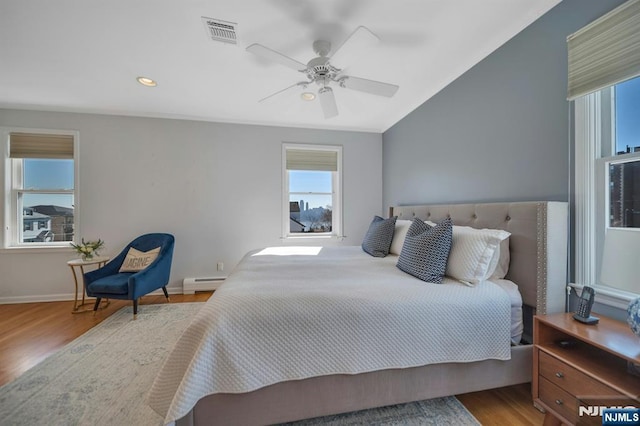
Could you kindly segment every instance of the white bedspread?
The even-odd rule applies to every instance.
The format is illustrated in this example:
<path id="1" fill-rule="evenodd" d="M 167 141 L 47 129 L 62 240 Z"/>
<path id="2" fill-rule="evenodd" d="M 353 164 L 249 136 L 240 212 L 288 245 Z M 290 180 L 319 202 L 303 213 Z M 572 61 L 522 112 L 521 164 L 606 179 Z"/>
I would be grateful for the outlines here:
<path id="1" fill-rule="evenodd" d="M 510 301 L 506 292 L 490 281 L 471 287 L 449 280 L 442 284 L 425 283 L 395 268 L 397 257 L 375 258 L 364 253 L 360 247 L 283 247 L 250 252 L 205 305 L 179 340 L 156 379 L 148 398 L 150 406 L 164 417 L 168 423 L 186 415 L 200 398 L 213 393 L 243 393 L 283 381 L 335 374 L 353 374 L 383 369 L 411 367 L 443 362 L 469 362 L 487 359 L 510 359 Z"/>

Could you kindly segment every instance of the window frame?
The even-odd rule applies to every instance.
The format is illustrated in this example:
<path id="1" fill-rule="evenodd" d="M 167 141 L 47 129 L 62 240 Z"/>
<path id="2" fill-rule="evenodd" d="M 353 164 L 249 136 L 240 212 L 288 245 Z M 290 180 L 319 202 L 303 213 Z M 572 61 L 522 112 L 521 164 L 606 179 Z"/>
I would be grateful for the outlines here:
<path id="1" fill-rule="evenodd" d="M 343 212 L 342 203 L 343 199 L 342 182 L 342 146 L 336 145 L 325 145 L 293 143 L 285 142 L 282 146 L 282 211 L 281 215 L 282 219 L 282 238 L 285 240 L 291 240 L 308 238 L 312 239 L 335 238 L 343 238 Z M 287 168 L 287 150 L 329 151 L 337 153 L 337 171 L 332 172 L 332 230 L 329 232 L 315 233 L 294 233 L 290 232 L 290 211 L 289 172 Z"/>
<path id="2" fill-rule="evenodd" d="M 604 244 L 604 235 L 610 227 L 609 214 L 609 165 L 632 161 L 640 161 L 640 152 L 615 155 L 615 86 L 611 87 L 574 99 L 575 179 L 575 282 L 572 286 L 579 289 L 586 285 L 596 289 L 596 302 L 626 310 L 630 301 L 638 297 L 640 293 L 631 292 L 602 284 L 599 277 Z M 640 232 L 637 228 L 616 228 L 628 232 Z"/>
<path id="3" fill-rule="evenodd" d="M 0 127 L 0 136 L 3 142 L 3 188 L 4 208 L 0 211 L 2 216 L 0 220 L 4 225 L 0 235 L 1 244 L 0 250 L 17 250 L 21 252 L 50 250 L 57 251 L 63 249 L 72 250 L 70 243 L 78 241 L 80 233 L 79 158 L 79 132 L 70 130 L 14 127 Z M 73 160 L 74 186 L 73 190 L 44 189 L 34 190 L 22 188 L 22 159 L 10 158 L 10 133 L 27 133 L 49 135 L 73 136 Z M 19 223 L 22 217 L 21 208 L 19 197 L 28 193 L 41 194 L 47 193 L 58 194 L 73 194 L 74 224 L 74 236 L 73 241 L 67 241 L 28 243 L 22 242 L 23 228 L 23 223 Z"/>

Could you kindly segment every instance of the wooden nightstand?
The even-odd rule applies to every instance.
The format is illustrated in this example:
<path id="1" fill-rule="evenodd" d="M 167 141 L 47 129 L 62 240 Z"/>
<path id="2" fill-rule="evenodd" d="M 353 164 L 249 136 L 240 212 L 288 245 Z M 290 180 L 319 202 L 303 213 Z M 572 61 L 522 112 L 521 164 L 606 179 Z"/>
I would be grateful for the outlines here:
<path id="1" fill-rule="evenodd" d="M 633 405 L 640 408 L 640 377 L 630 374 L 627 370 L 627 362 L 640 363 L 640 338 L 634 335 L 627 324 L 600 316 L 600 322 L 596 325 L 585 325 L 573 319 L 571 313 L 534 316 L 534 340 L 532 393 L 535 406 L 546 411 L 545 424 L 573 424 L 597 420 L 597 424 L 601 424 L 601 417 L 588 418 L 579 416 L 580 398 L 598 397 L 602 400 L 616 401 L 616 396 L 628 402 L 630 397 L 634 401 Z"/>

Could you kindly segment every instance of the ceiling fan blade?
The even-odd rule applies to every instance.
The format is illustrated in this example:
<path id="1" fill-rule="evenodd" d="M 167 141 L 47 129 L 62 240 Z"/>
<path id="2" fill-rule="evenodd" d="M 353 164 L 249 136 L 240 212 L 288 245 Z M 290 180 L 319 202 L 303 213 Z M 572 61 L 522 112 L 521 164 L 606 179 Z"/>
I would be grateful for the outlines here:
<path id="1" fill-rule="evenodd" d="M 268 100 L 292 89 L 296 87 L 303 87 L 309 84 L 309 82 L 299 82 L 292 85 L 278 91 L 259 100 L 258 102 L 260 103 L 264 101 Z"/>
<path id="2" fill-rule="evenodd" d="M 380 42 L 380 39 L 372 32 L 367 28 L 359 25 L 336 51 L 330 57 L 332 65 L 346 67 L 347 61 L 352 60 L 354 56 L 370 48 Z"/>
<path id="3" fill-rule="evenodd" d="M 270 61 L 275 62 L 298 71 L 303 71 L 307 69 L 306 65 L 287 56 L 274 50 L 264 46 L 260 44 L 254 43 L 246 48 L 247 51 L 252 53 L 262 58 Z"/>
<path id="4" fill-rule="evenodd" d="M 376 95 L 380 96 L 391 97 L 396 93 L 400 86 L 396 85 L 357 77 L 347 76 L 339 78 L 340 86 L 343 87 Z"/>
<path id="5" fill-rule="evenodd" d="M 338 111 L 334 95 L 332 89 L 329 87 L 323 87 L 318 91 L 318 95 L 321 105 L 322 109 L 324 113 L 325 119 L 331 118 L 338 115 Z"/>

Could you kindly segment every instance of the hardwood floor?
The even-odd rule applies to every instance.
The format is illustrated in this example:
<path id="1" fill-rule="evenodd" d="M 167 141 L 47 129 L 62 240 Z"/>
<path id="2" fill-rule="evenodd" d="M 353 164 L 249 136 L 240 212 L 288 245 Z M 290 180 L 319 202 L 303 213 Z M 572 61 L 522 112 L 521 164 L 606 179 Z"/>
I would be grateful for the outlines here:
<path id="1" fill-rule="evenodd" d="M 533 407 L 530 382 L 525 384 L 517 385 L 490 390 L 470 393 L 456 396 L 475 417 L 482 425 L 491 426 L 518 425 L 529 425 L 534 426 L 543 425 L 545 415 Z"/>
<path id="2" fill-rule="evenodd" d="M 58 302 L 0 305 L 0 386 L 9 382 L 60 348 L 102 321 L 122 307 L 132 302 L 113 300 L 107 308 L 99 311 L 95 316 L 91 312 L 75 314 L 71 314 L 73 302 Z M 544 415 L 533 407 L 529 383 L 504 388 L 458 395 L 458 398 L 483 425 L 543 425 Z M 170 295 L 171 303 L 178 303 L 206 301 L 210 296 L 211 292 L 201 292 L 194 295 Z M 139 312 L 144 311 L 144 304 L 158 304 L 167 303 L 165 297 L 152 295 L 141 298 Z"/>
<path id="3" fill-rule="evenodd" d="M 72 314 L 73 301 L 0 305 L 0 386 L 13 380 L 25 371 L 96 325 L 124 306 L 130 305 L 132 301 L 112 300 L 106 309 L 98 311 L 95 316 L 91 312 Z M 192 295 L 170 295 L 171 303 L 182 302 L 205 302 L 210 296 L 212 292 L 203 292 Z M 167 303 L 163 295 L 150 295 L 141 298 L 138 312 L 143 312 L 145 304 L 158 304 Z"/>

